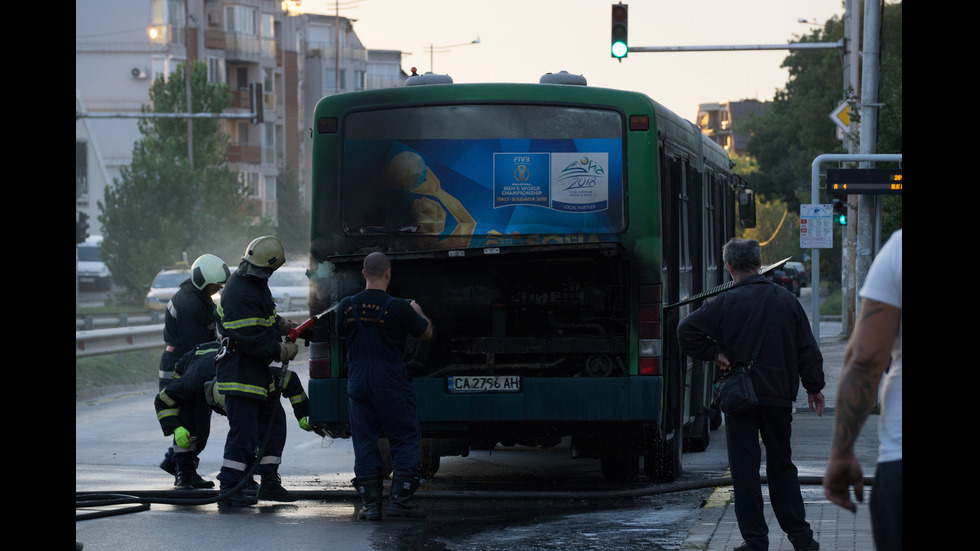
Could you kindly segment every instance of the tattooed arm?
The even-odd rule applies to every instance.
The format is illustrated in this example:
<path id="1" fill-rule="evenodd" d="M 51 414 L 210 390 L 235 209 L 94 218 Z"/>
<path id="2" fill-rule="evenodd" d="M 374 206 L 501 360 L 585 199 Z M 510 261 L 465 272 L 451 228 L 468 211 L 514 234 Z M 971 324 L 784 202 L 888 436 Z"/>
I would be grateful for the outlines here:
<path id="1" fill-rule="evenodd" d="M 849 499 L 849 488 L 852 484 L 857 502 L 863 501 L 863 472 L 854 452 L 853 446 L 867 418 L 876 402 L 879 383 L 888 366 L 894 342 L 898 334 L 901 317 L 901 308 L 866 298 L 862 302 L 859 318 L 853 334 L 845 351 L 845 357 L 836 402 L 835 425 L 830 454 L 823 482 L 825 495 L 831 502 L 856 513 L 856 504 Z"/>

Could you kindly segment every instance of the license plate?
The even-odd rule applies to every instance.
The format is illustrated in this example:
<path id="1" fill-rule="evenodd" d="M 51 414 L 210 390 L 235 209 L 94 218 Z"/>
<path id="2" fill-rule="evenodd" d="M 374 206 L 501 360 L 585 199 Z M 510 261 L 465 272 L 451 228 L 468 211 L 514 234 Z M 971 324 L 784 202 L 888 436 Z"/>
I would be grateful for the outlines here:
<path id="1" fill-rule="evenodd" d="M 484 393 L 507 392 L 521 392 L 521 376 L 511 375 L 509 376 L 453 376 L 447 377 L 447 388 L 450 393 Z"/>

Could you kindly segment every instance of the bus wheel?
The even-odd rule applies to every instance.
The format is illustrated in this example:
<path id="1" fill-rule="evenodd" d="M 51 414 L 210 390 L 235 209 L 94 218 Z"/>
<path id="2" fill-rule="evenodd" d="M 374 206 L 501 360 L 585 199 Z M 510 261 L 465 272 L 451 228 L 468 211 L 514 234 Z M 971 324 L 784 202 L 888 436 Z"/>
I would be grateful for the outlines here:
<path id="1" fill-rule="evenodd" d="M 675 481 L 680 475 L 681 467 L 676 449 L 677 439 L 672 437 L 661 437 L 656 429 L 648 429 L 649 434 L 646 438 L 644 457 L 644 473 L 655 483 L 665 483 Z"/>
<path id="2" fill-rule="evenodd" d="M 699 415 L 695 420 L 691 427 L 690 434 L 685 436 L 684 443 L 684 452 L 702 452 L 706 450 L 710 442 L 710 424 L 711 420 L 708 416 Z"/>
<path id="3" fill-rule="evenodd" d="M 419 476 L 423 478 L 432 478 L 440 468 L 440 456 L 438 451 L 431 439 L 422 439 L 421 443 L 418 470 Z"/>
<path id="4" fill-rule="evenodd" d="M 630 482 L 636 479 L 639 474 L 639 459 L 635 454 L 629 453 L 611 453 L 600 456 L 600 468 L 603 476 L 607 481 L 621 483 Z"/>

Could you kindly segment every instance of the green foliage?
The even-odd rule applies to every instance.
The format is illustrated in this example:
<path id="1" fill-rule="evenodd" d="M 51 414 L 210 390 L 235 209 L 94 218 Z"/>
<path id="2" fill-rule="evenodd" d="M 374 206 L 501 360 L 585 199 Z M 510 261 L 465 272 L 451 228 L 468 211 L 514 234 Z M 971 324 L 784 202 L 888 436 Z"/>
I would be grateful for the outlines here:
<path id="1" fill-rule="evenodd" d="M 280 165 L 279 173 L 276 180 L 277 188 L 276 192 L 278 207 L 278 226 L 276 235 L 280 238 L 288 258 L 307 257 L 310 250 L 310 214 L 302 205 L 299 192 L 299 181 L 295 173 L 288 164 Z"/>
<path id="2" fill-rule="evenodd" d="M 791 261 L 803 261 L 805 251 L 799 247 L 799 214 L 789 211 L 785 202 L 776 199 L 771 201 L 757 201 L 756 208 L 757 224 L 755 228 L 740 230 L 740 237 L 754 239 L 762 245 L 762 256 L 763 264 L 769 264 L 791 256 Z"/>
<path id="3" fill-rule="evenodd" d="M 756 191 L 759 226 L 751 235 L 762 243 L 769 239 L 782 205 L 795 215 L 796 225 L 782 228 L 763 251 L 765 260 L 779 260 L 793 249 L 783 243 L 784 236 L 796 245 L 794 260 L 802 260 L 803 251 L 799 249 L 798 216 L 800 203 L 811 203 L 811 168 L 814 159 L 821 154 L 845 153 L 829 114 L 844 100 L 858 102 L 853 90 L 842 91 L 843 69 L 839 50 L 793 50 L 782 62 L 790 76 L 785 88 L 777 92 L 771 105 L 763 115 L 745 121 L 740 131 L 750 134 L 748 150 L 755 163 L 737 160 L 736 168 Z M 876 153 L 902 153 L 902 2 L 883 4 L 882 19 L 880 75 L 878 97 L 882 106 L 879 112 Z M 840 287 L 842 228 L 834 223 L 833 248 L 820 253 L 821 281 L 829 284 L 832 289 Z M 882 237 L 886 238 L 902 225 L 902 196 L 884 196 Z M 835 17 L 826 22 L 823 28 L 799 38 L 798 42 L 838 42 L 843 36 L 844 28 L 841 20 Z M 859 121 L 860 111 L 852 105 L 851 116 Z M 829 198 L 822 193 L 819 200 L 829 202 Z"/>
<path id="4" fill-rule="evenodd" d="M 253 238 L 270 232 L 269 224 L 259 218 L 257 205 L 249 203 L 246 189 L 238 174 L 226 166 L 229 140 L 217 119 L 194 119 L 192 125 L 192 160 L 188 155 L 188 119 L 146 118 L 138 123 L 142 138 L 134 145 L 131 165 L 122 168 L 113 186 L 107 186 L 99 206 L 99 218 L 104 234 L 102 250 L 115 282 L 129 299 L 139 299 L 160 267 L 175 264 L 185 252 L 189 263 L 204 252 L 218 255 L 234 270 L 247 243 Z M 144 112 L 179 113 L 187 111 L 184 69 L 182 64 L 169 78 L 157 77 L 150 89 L 151 108 L 144 107 Z M 221 113 L 233 98 L 226 85 L 207 82 L 206 65 L 198 63 L 193 66 L 191 86 L 192 112 Z"/>

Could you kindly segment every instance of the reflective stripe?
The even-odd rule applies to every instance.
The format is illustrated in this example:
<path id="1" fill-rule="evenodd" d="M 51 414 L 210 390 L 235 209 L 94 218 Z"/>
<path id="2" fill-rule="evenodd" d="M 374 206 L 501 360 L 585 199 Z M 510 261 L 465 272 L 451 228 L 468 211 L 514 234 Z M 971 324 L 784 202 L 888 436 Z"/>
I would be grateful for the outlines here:
<path id="1" fill-rule="evenodd" d="M 229 392 L 237 392 L 264 397 L 268 397 L 268 389 L 259 386 L 251 385 L 235 382 L 217 382 L 216 386 L 219 392 L 225 394 Z"/>
<path id="2" fill-rule="evenodd" d="M 163 379 L 171 379 L 175 378 L 174 373 L 174 371 L 169 371 L 161 370 L 159 371 L 158 372 L 158 378 Z"/>
<path id="3" fill-rule="evenodd" d="M 247 464 L 241 462 L 235 461 L 225 458 L 223 461 L 222 466 L 231 469 L 244 472 L 247 468 Z"/>
<path id="4" fill-rule="evenodd" d="M 290 404 L 295 405 L 302 402 L 307 399 L 305 392 L 303 392 L 297 395 L 289 397 Z"/>
<path id="5" fill-rule="evenodd" d="M 265 456 L 260 459 L 260 465 L 277 465 L 281 464 L 281 456 Z"/>
<path id="6" fill-rule="evenodd" d="M 178 409 L 174 408 L 170 409 L 165 409 L 158 412 L 157 416 L 158 420 L 162 420 L 168 417 L 173 417 L 178 415 Z"/>
<path id="7" fill-rule="evenodd" d="M 166 394 L 165 390 L 159 393 L 159 396 L 161 400 L 162 401 L 168 406 L 173 406 L 176 402 Z"/>
<path id="8" fill-rule="evenodd" d="M 270 327 L 276 324 L 276 315 L 274 314 L 267 318 L 246 318 L 239 320 L 225 321 L 227 320 L 222 319 L 222 324 L 225 329 L 239 329 L 247 327 Z"/>
<path id="9" fill-rule="evenodd" d="M 167 310 L 173 318 L 177 319 L 177 311 L 172 299 L 167 303 L 166 308 Z"/>

